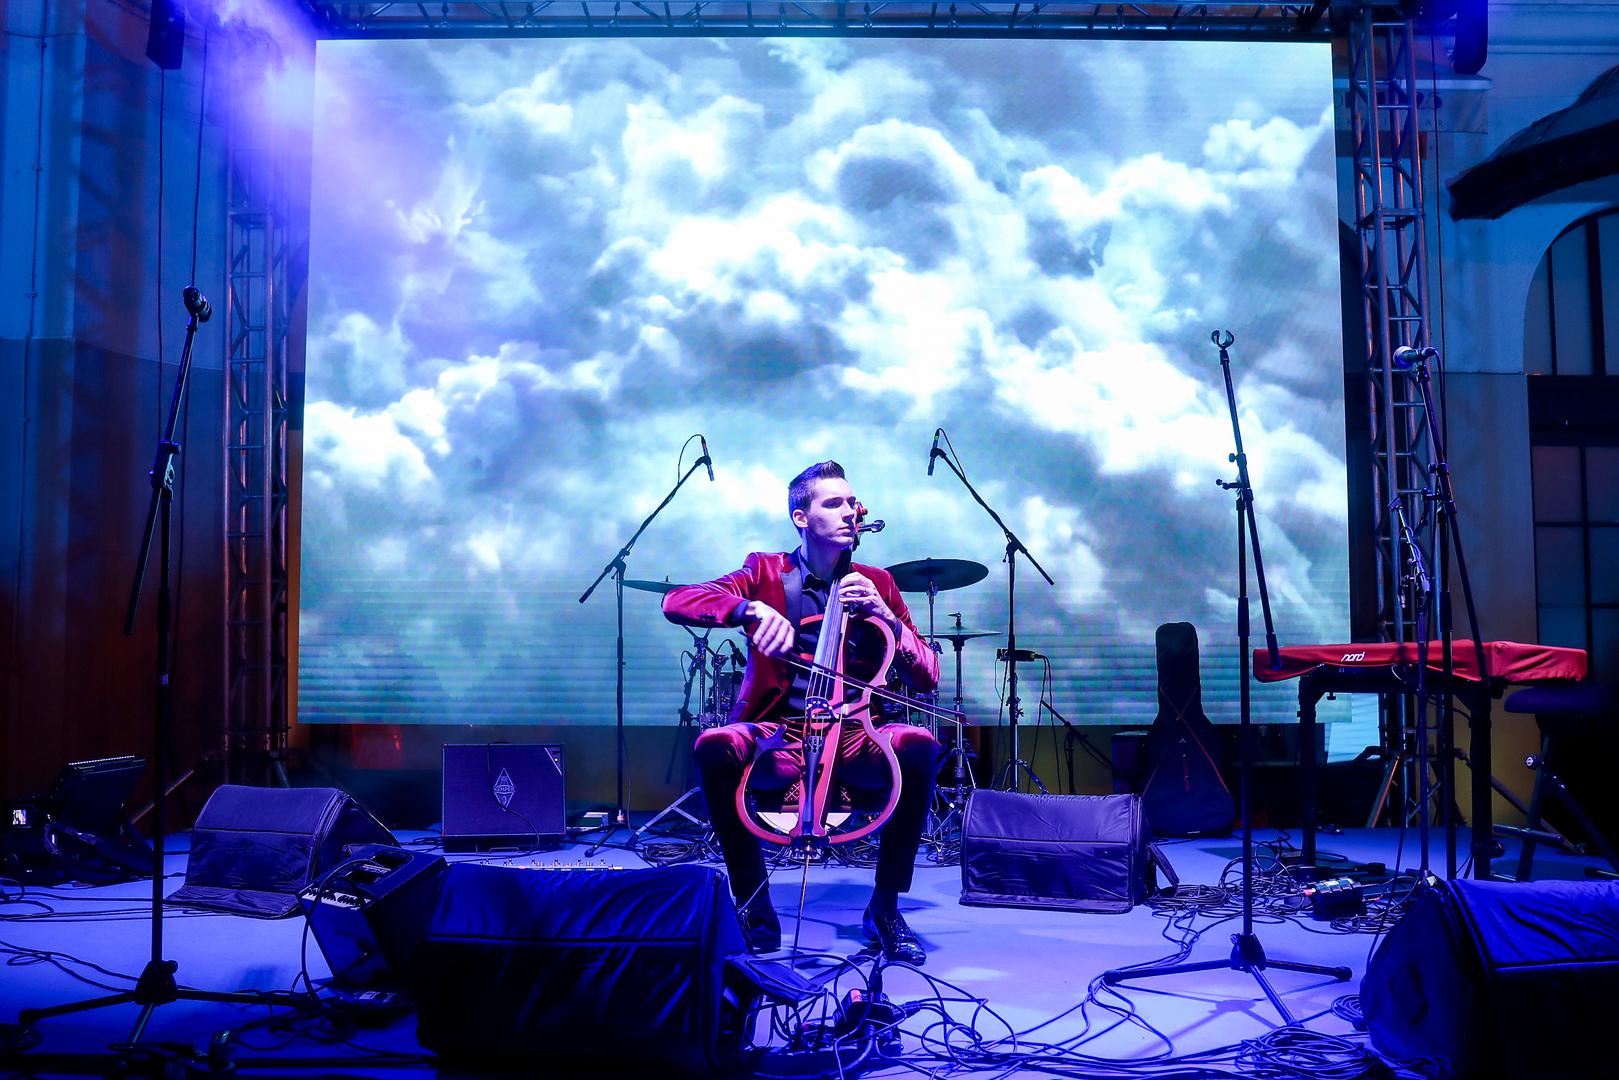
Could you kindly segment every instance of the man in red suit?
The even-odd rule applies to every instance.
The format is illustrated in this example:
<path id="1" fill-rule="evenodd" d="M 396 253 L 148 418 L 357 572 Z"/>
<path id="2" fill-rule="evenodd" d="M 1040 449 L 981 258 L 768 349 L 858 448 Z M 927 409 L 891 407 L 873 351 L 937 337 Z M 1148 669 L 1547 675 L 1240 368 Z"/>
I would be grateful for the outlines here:
<path id="1" fill-rule="evenodd" d="M 802 541 L 794 553 L 749 553 L 742 568 L 714 581 L 678 587 L 667 594 L 662 609 L 669 620 L 686 625 L 742 627 L 750 640 L 748 664 L 729 725 L 703 732 L 693 750 L 712 823 L 751 944 L 762 952 L 780 947 L 781 925 L 768 895 L 766 867 L 759 840 L 744 827 L 735 808 L 735 793 L 759 738 L 774 733 L 784 717 L 803 716 L 808 673 L 782 659 L 792 653 L 814 655 L 818 622 L 800 628 L 807 618 L 823 613 L 840 558 L 856 544 L 859 507 L 840 465 L 830 460 L 808 467 L 789 484 L 789 513 Z M 926 960 L 922 945 L 898 911 L 897 897 L 910 887 L 914 861 L 932 794 L 939 747 L 929 731 L 895 724 L 891 744 L 900 764 L 901 794 L 894 812 L 882 830 L 874 891 L 862 921 L 866 935 L 880 944 L 886 958 L 919 965 Z M 862 616 L 887 623 L 896 638 L 895 669 L 914 690 L 933 690 L 938 682 L 938 657 L 917 631 L 891 575 L 882 569 L 853 562 L 841 580 L 840 593 L 845 606 Z M 860 726 L 845 724 L 835 764 L 837 779 L 857 791 L 885 791 L 892 780 L 887 760 Z M 796 750 L 767 752 L 753 769 L 750 786 L 757 790 L 783 790 L 801 776 L 803 755 Z"/>

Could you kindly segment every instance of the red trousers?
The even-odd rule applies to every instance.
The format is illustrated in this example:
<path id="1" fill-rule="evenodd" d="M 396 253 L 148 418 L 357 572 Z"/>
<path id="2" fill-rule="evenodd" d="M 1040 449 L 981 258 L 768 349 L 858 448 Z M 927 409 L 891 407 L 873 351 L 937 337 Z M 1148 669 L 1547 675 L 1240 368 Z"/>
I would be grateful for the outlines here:
<path id="1" fill-rule="evenodd" d="M 733 893 L 741 904 L 762 893 L 767 874 L 760 841 L 741 822 L 734 799 L 747 762 L 752 759 L 757 737 L 773 732 L 775 724 L 735 723 L 703 732 L 696 741 L 694 755 L 713 828 L 725 859 Z M 900 766 L 901 794 L 893 814 L 880 832 L 876 886 L 904 893 L 911 886 L 914 861 L 934 789 L 934 778 L 940 754 L 939 744 L 927 730 L 902 724 L 892 724 L 879 729 L 888 734 Z M 885 795 L 892 778 L 886 757 L 860 725 L 844 724 L 836 761 L 836 779 L 857 793 Z M 767 753 L 756 765 L 750 777 L 750 791 L 784 791 L 803 774 L 802 752 L 795 749 Z"/>

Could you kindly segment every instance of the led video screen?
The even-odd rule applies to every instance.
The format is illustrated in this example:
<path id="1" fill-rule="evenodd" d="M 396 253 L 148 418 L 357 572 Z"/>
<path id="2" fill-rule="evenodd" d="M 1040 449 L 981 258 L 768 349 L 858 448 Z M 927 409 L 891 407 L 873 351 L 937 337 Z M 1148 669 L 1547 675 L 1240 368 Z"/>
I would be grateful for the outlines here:
<path id="1" fill-rule="evenodd" d="M 1330 61 L 1326 45 L 1002 40 L 726 39 L 321 42 L 318 50 L 302 502 L 298 717 L 303 722 L 605 724 L 614 721 L 615 598 L 610 582 L 583 605 L 577 599 L 696 457 L 699 431 L 713 450 L 714 481 L 700 469 L 638 541 L 627 559 L 629 579 L 686 583 L 738 568 L 747 552 L 793 549 L 785 485 L 806 464 L 835 458 L 885 531 L 864 538 L 857 558 L 882 567 L 930 557 L 982 563 L 984 580 L 937 594 L 932 620 L 1005 634 L 1008 607 L 1004 534 L 946 466 L 927 473 L 934 429 L 943 427 L 967 477 L 1055 581 L 1018 560 L 1017 643 L 1046 659 L 1018 666 L 1027 718 L 1050 720 L 1040 698 L 1075 724 L 1147 723 L 1156 711 L 1153 630 L 1164 621 L 1192 621 L 1201 636 L 1205 709 L 1219 723 L 1236 719 L 1236 544 L 1229 418 L 1212 329 L 1227 329 L 1277 628 L 1284 644 L 1345 640 L 1348 624 L 1345 435 Z M 627 722 L 677 723 L 690 633 L 663 620 L 656 591 L 624 591 Z M 1005 679 L 990 635 L 963 647 L 962 682 L 970 720 L 995 722 Z M 1293 687 L 1256 687 L 1256 719 L 1293 720 Z M 926 633 L 928 596 L 910 593 L 911 614 Z M 946 701 L 953 695 L 954 652 L 942 656 Z M 708 644 L 744 643 L 736 631 L 714 631 Z"/>

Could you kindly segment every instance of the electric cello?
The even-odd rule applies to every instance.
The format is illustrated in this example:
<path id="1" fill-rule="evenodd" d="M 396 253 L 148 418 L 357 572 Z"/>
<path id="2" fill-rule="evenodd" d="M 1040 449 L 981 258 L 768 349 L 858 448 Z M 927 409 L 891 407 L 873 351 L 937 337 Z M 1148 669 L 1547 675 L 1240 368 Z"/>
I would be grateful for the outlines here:
<path id="1" fill-rule="evenodd" d="M 848 843 L 866 837 L 885 823 L 899 802 L 901 775 L 890 732 L 876 726 L 873 716 L 874 699 L 892 697 L 883 687 L 894 659 L 897 640 L 887 624 L 847 608 L 840 593 L 861 533 L 881 531 L 884 522 L 861 523 L 869 511 L 859 505 L 855 543 L 839 557 L 823 614 L 803 619 L 803 625 L 820 625 L 814 657 L 790 656 L 788 664 L 808 672 L 804 717 L 788 717 L 775 731 L 756 740 L 755 754 L 745 767 L 735 797 L 739 820 L 757 838 L 780 846 Z M 837 791 L 835 767 L 847 727 L 851 739 L 863 732 L 882 752 L 892 776 L 886 802 L 872 819 L 852 829 L 837 830 L 828 823 Z M 795 751 L 803 756 L 797 803 L 792 803 L 792 787 L 780 811 L 791 816 L 790 827 L 772 828 L 762 817 L 748 788 L 754 767 L 766 754 Z"/>

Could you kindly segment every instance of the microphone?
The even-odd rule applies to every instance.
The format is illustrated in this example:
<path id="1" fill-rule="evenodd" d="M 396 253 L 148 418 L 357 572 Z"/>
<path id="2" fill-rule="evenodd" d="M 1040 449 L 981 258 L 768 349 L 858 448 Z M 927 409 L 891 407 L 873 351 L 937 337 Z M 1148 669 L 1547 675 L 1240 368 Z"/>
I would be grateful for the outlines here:
<path id="1" fill-rule="evenodd" d="M 940 455 L 939 444 L 940 437 L 943 429 L 942 428 L 936 428 L 931 449 L 927 475 L 931 477 L 934 473 L 936 459 Z"/>
<path id="2" fill-rule="evenodd" d="M 209 321 L 212 313 L 211 304 L 194 285 L 187 285 L 183 291 L 184 303 L 188 313 L 197 319 L 199 323 Z"/>
<path id="3" fill-rule="evenodd" d="M 861 534 L 881 532 L 886 526 L 886 522 L 882 519 L 875 519 L 868 523 L 862 523 L 857 525 L 857 532 Z"/>
<path id="4" fill-rule="evenodd" d="M 707 469 L 708 479 L 713 483 L 715 479 L 712 462 L 705 436 L 699 435 L 700 443 L 703 456 Z"/>
<path id="5" fill-rule="evenodd" d="M 1403 370 L 1409 369 L 1425 361 L 1438 356 L 1438 350 L 1432 347 L 1424 347 L 1420 348 L 1406 346 L 1395 349 L 1392 359 L 1393 367 Z"/>
<path id="6" fill-rule="evenodd" d="M 1015 652 L 1015 661 L 1021 663 L 1032 663 L 1049 659 L 1046 655 L 1032 650 L 1018 649 Z M 1005 663 L 1014 658 L 1014 651 L 999 647 L 996 651 L 996 658 L 997 662 Z"/>

